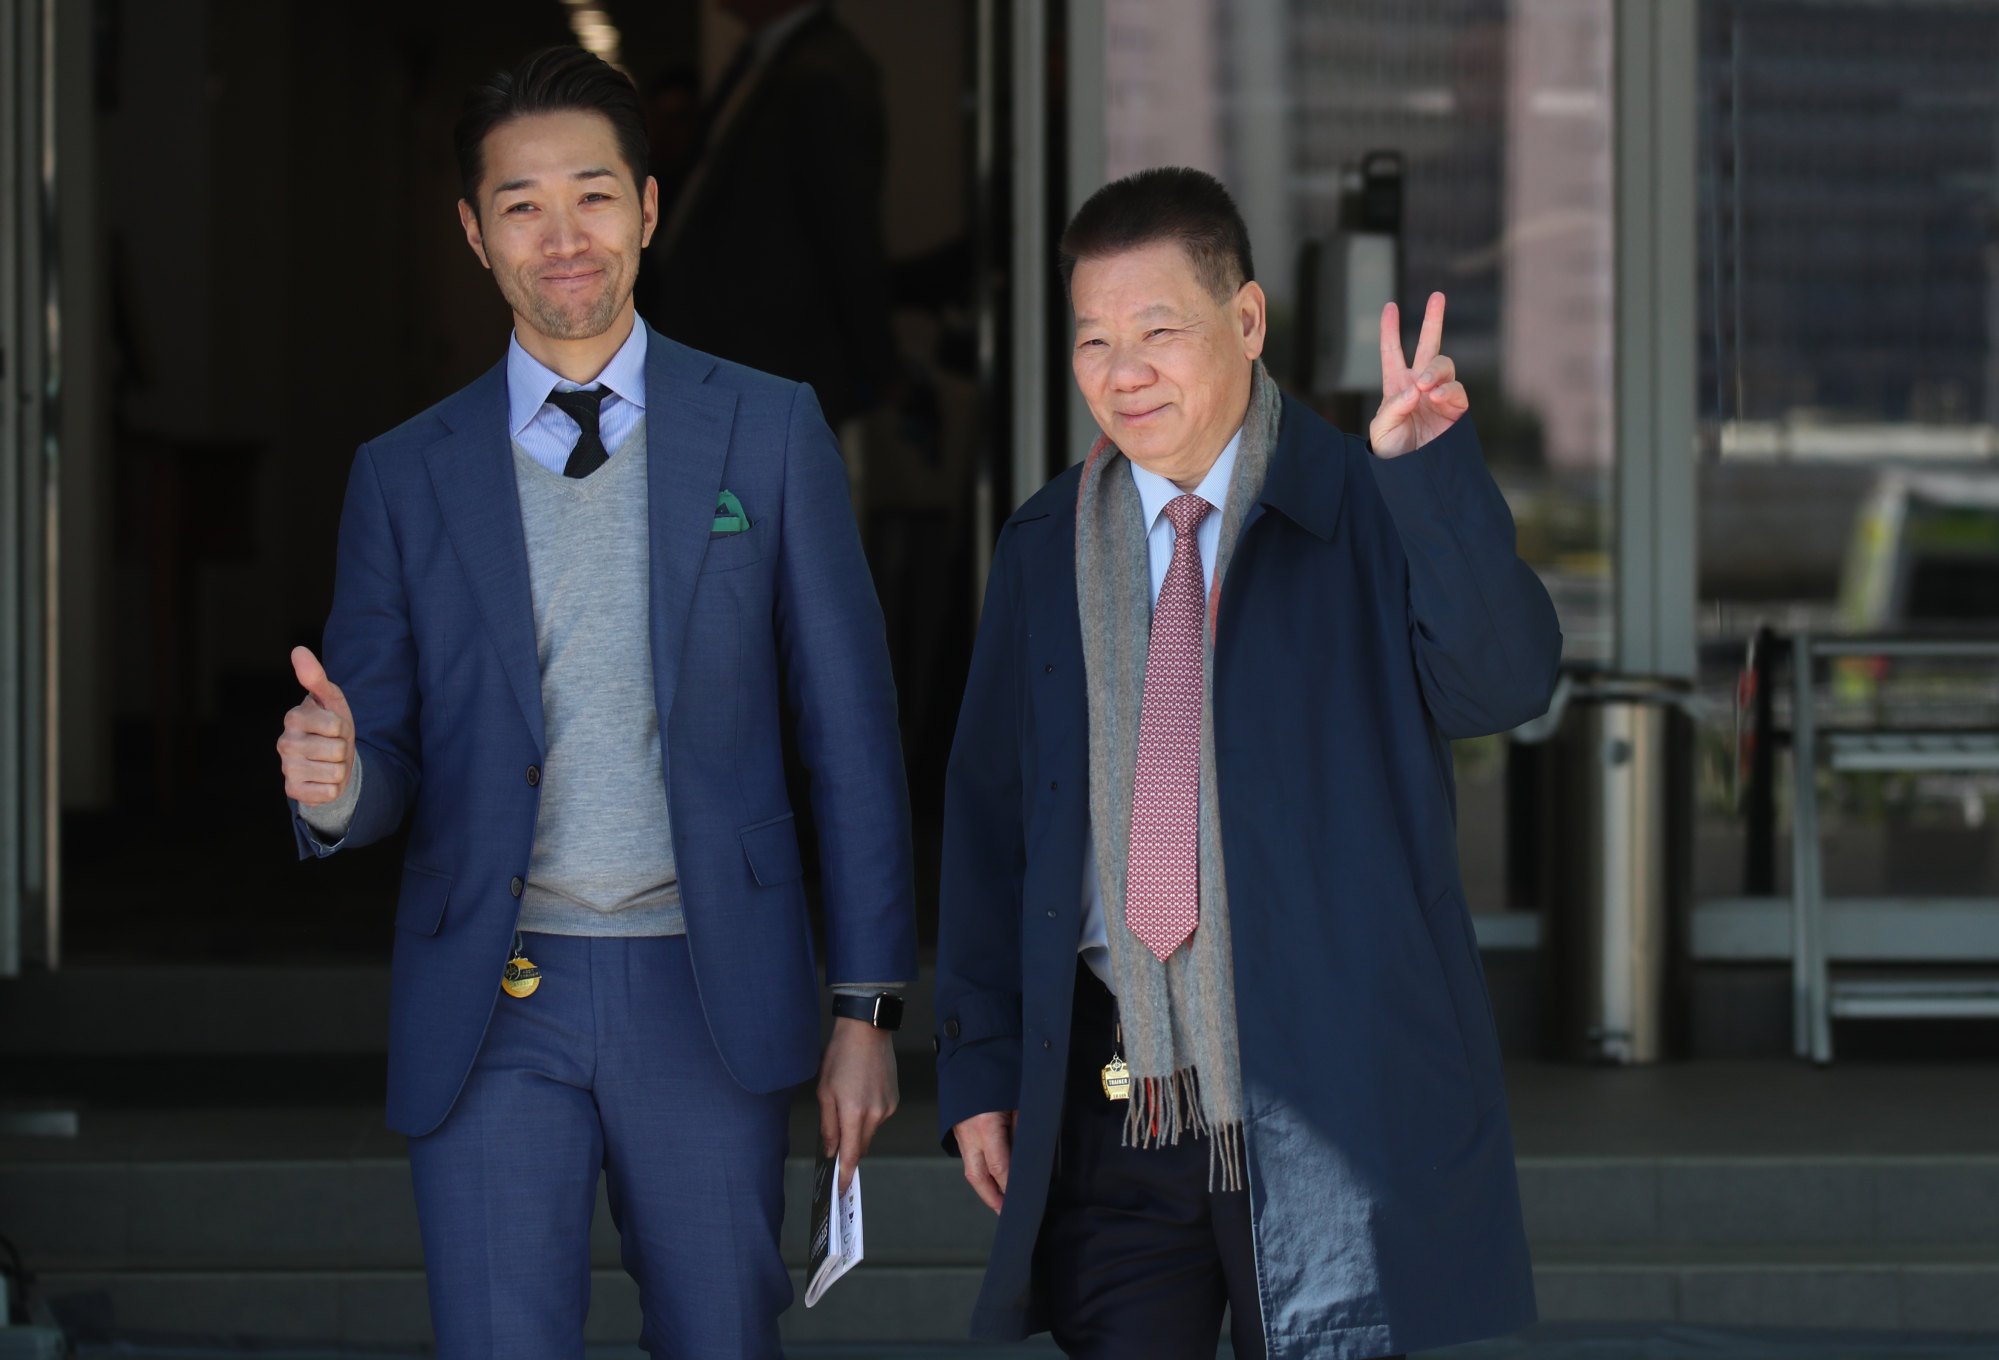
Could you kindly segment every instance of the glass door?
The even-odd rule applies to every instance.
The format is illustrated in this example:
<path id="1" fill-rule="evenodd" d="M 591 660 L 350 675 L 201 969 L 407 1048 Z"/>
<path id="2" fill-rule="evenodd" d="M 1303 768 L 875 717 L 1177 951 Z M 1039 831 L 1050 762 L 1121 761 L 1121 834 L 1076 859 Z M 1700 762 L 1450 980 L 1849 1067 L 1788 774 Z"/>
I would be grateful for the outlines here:
<path id="1" fill-rule="evenodd" d="M 1699 29 L 1699 625 L 1711 720 L 1702 726 L 1698 874 L 1713 939 L 1741 957 L 1770 958 L 1754 939 L 1783 941 L 1789 889 L 1786 779 L 1769 728 L 1788 726 L 1783 666 L 1763 666 L 1793 631 L 1989 633 L 1999 626 L 1999 138 L 1999 4 L 1988 0 L 1702 0 Z M 1986 896 L 1999 878 L 1999 844 L 1990 831 L 1999 788 L 1991 777 L 1941 773 L 1845 776 L 1820 794 L 1826 881 L 1875 940 L 1917 934 L 1972 942 L 1972 917 L 1913 905 L 1916 898 Z M 1999 723 L 1999 690 L 1990 668 L 1856 662 L 1839 665 L 1820 685 L 1830 722 L 1941 727 Z"/>
<path id="2" fill-rule="evenodd" d="M 1447 294 L 1446 348 L 1458 364 L 1490 465 L 1516 516 L 1521 550 L 1556 598 L 1571 663 L 1607 665 L 1616 649 L 1613 548 L 1618 452 L 1615 291 L 1616 16 L 1611 0 L 1432 0 L 1365 6 L 1335 0 L 1093 0 L 1070 10 L 1098 23 L 1094 90 L 1073 96 L 1071 162 L 1099 168 L 1094 184 L 1157 164 L 1191 164 L 1228 184 L 1246 219 L 1273 318 L 1266 363 L 1282 384 L 1348 429 L 1363 428 L 1380 395 L 1374 341 L 1381 304 L 1395 296 L 1413 336 L 1428 291 Z M 1506 740 L 1459 743 L 1460 851 L 1475 910 L 1538 907 L 1508 891 Z M 1078 67 L 1091 46 L 1071 40 Z"/>

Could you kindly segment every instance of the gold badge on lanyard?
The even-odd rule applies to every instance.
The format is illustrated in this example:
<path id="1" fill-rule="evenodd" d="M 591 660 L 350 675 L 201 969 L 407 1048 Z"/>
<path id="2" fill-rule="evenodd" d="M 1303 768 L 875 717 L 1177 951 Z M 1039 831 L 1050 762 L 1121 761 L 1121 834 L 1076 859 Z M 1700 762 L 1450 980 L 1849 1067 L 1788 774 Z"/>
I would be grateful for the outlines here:
<path id="1" fill-rule="evenodd" d="M 522 954 L 520 935 L 516 932 L 512 952 L 503 970 L 502 987 L 507 994 L 516 998 L 525 998 L 533 994 L 540 986 L 542 975 L 541 970 Z"/>
<path id="2" fill-rule="evenodd" d="M 1113 1101 L 1126 1100 L 1130 1095 L 1131 1078 L 1129 1068 L 1121 1052 L 1122 1037 L 1121 1024 L 1116 1029 L 1118 1051 L 1109 1062 L 1103 1066 L 1100 1073 L 1103 1092 L 1106 1098 Z"/>

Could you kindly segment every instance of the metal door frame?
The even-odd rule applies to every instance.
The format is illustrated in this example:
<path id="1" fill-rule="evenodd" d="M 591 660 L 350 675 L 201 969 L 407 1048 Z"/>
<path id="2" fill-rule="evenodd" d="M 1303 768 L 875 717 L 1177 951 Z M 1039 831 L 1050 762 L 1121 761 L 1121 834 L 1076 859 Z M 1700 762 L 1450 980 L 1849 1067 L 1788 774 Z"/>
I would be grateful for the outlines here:
<path id="1" fill-rule="evenodd" d="M 1615 665 L 1622 673 L 1693 679 L 1697 675 L 1696 370 L 1696 111 L 1699 7 L 1684 0 L 1616 0 L 1614 36 L 1615 464 L 1614 539 Z"/>
<path id="2" fill-rule="evenodd" d="M 29 961 L 54 968 L 60 960 L 56 680 L 57 455 L 60 319 L 55 223 L 56 181 L 54 94 L 56 0 L 0 0 L 0 31 L 8 38 L 7 98 L 0 108 L 0 184 L 7 207 L 0 214 L 0 537 L 6 544 L 0 555 L 0 977 L 18 976 Z"/>

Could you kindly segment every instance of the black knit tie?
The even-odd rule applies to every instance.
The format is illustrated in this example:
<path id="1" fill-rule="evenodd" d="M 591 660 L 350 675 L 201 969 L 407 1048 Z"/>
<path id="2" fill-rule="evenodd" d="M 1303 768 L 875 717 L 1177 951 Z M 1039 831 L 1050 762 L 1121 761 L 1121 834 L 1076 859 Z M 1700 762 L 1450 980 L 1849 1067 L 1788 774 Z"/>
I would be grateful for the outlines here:
<path id="1" fill-rule="evenodd" d="M 551 391 L 547 400 L 573 419 L 579 427 L 579 435 L 564 468 L 564 475 L 571 478 L 584 478 L 606 463 L 609 455 L 603 443 L 599 428 L 599 404 L 609 393 L 608 387 L 600 387 L 570 391 Z"/>

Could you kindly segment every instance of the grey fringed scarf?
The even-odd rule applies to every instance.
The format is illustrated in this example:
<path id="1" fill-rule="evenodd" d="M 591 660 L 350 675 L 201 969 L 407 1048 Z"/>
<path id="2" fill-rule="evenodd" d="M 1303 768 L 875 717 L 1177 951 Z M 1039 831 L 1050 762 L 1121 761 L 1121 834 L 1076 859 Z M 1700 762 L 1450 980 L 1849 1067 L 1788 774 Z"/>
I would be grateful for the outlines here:
<path id="1" fill-rule="evenodd" d="M 1076 578 L 1087 690 L 1092 833 L 1125 1051 L 1133 1082 L 1123 1141 L 1138 1148 L 1177 1144 L 1183 1132 L 1210 1139 L 1210 1187 L 1243 1189 L 1243 1112 L 1229 920 L 1214 769 L 1214 633 L 1220 588 L 1247 513 L 1260 493 L 1281 422 L 1281 395 L 1259 361 L 1253 368 L 1251 396 L 1225 504 L 1207 612 L 1201 744 L 1202 787 L 1199 838 L 1199 925 L 1191 939 L 1162 964 L 1124 923 L 1134 778 L 1152 607 L 1147 533 L 1139 495 L 1121 452 L 1100 439 L 1082 470 L 1077 513 Z"/>

